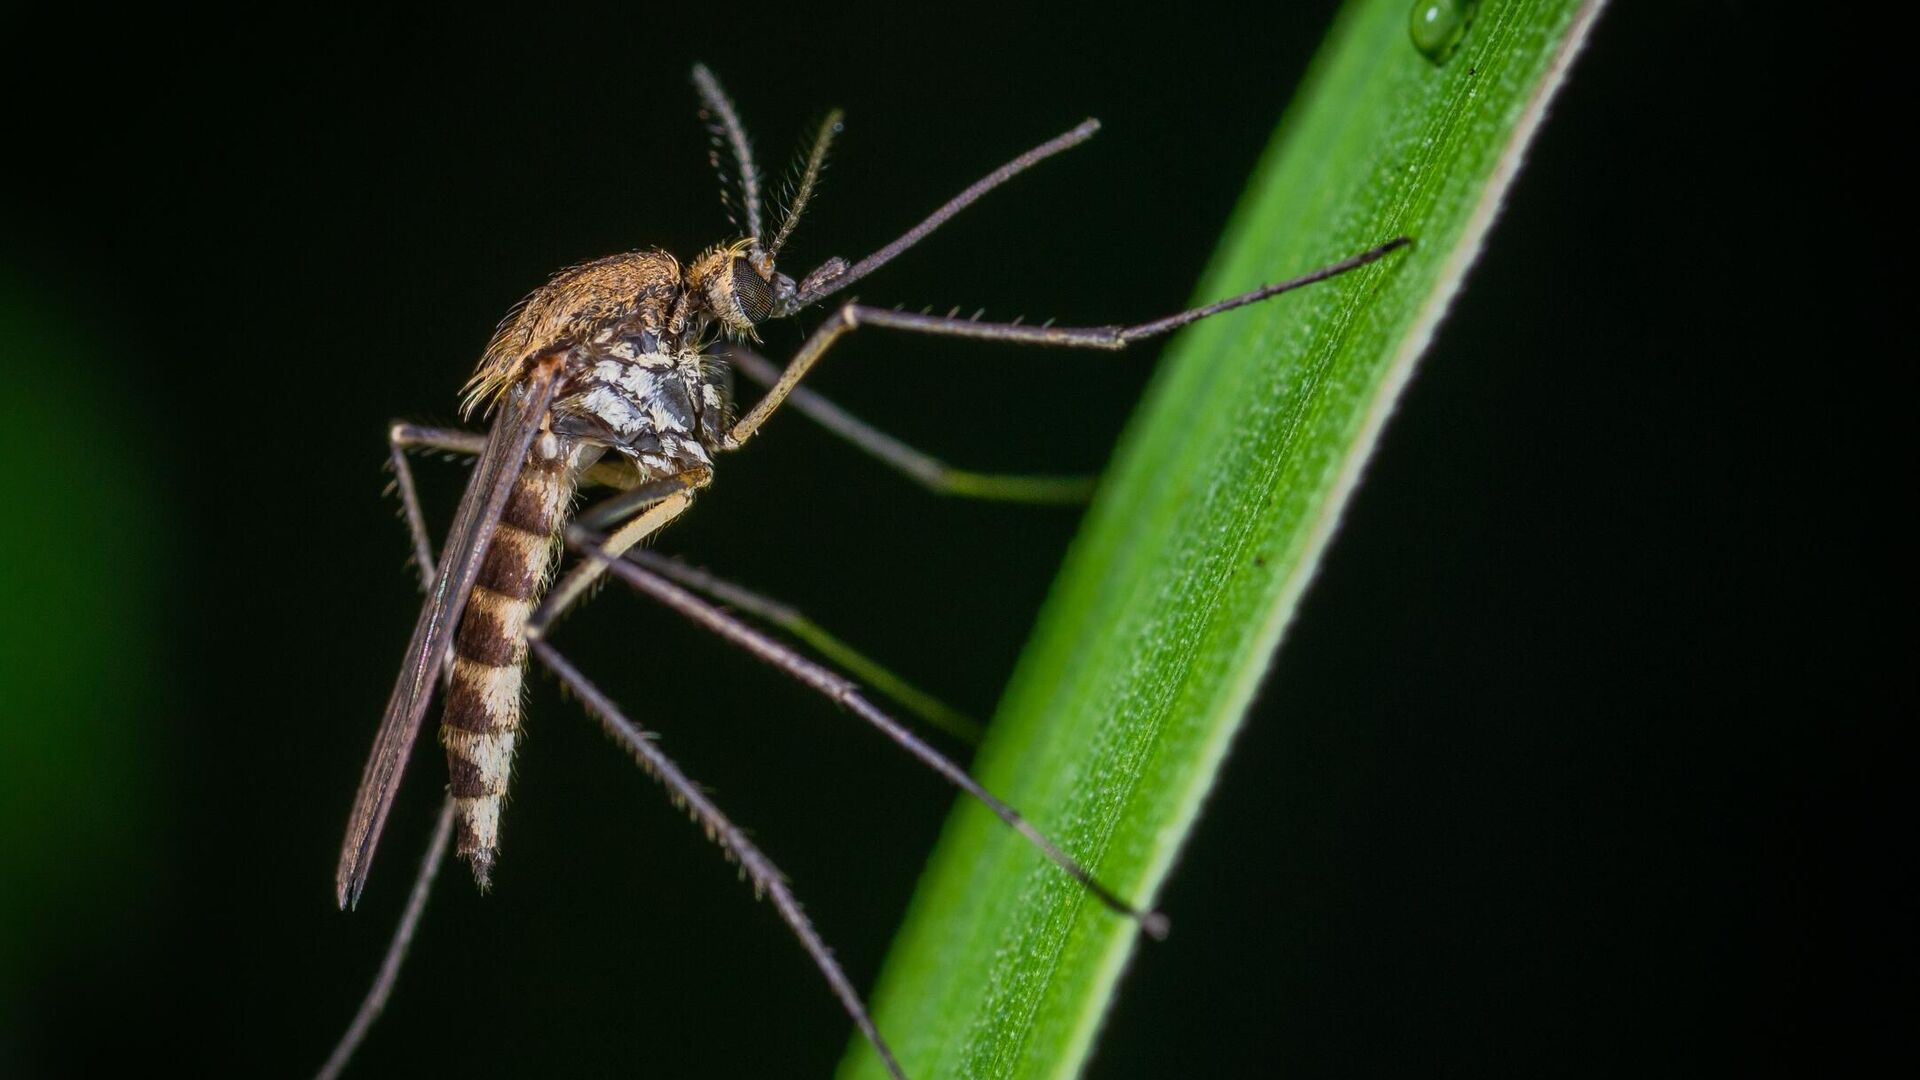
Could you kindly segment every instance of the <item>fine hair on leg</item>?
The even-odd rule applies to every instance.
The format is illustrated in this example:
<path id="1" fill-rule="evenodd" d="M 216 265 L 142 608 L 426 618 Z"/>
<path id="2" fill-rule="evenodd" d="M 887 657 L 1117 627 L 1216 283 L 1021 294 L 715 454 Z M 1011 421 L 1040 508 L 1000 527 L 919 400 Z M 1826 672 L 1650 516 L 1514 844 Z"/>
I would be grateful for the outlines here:
<path id="1" fill-rule="evenodd" d="M 971 745 L 978 743 L 983 733 L 980 722 L 924 691 L 836 637 L 793 606 L 747 588 L 704 569 L 639 546 L 626 551 L 623 557 L 734 610 L 747 613 L 776 627 L 857 676 L 934 727 Z"/>
<path id="2" fill-rule="evenodd" d="M 879 731 L 946 780 L 987 807 L 1110 910 L 1134 920 L 1146 935 L 1163 940 L 1168 930 L 1168 920 L 1159 912 L 1142 910 L 1122 899 L 1018 812 L 980 785 L 971 775 L 865 698 L 853 683 L 667 579 L 631 561 L 612 556 L 598 547 L 598 539 L 578 529 L 569 529 L 568 543 L 594 559 L 605 561 L 609 571 L 636 590 L 660 602 L 822 694 Z"/>
<path id="3" fill-rule="evenodd" d="M 1412 242 L 1401 236 L 1356 255 L 1308 273 L 1157 320 L 1128 326 L 1065 327 L 1016 323 L 993 323 L 949 316 L 924 315 L 849 303 L 840 307 L 813 331 L 763 398 L 734 424 L 723 442 L 727 450 L 740 447 L 788 397 L 802 379 L 836 342 L 863 324 L 931 335 L 996 341 L 1014 344 L 1054 346 L 1118 351 L 1139 340 L 1162 335 L 1207 317 L 1263 300 L 1363 267 Z"/>
<path id="4" fill-rule="evenodd" d="M 656 744 L 650 734 L 625 716 L 614 703 L 545 640 L 531 640 L 530 652 L 542 662 L 603 726 L 608 733 L 631 752 L 646 772 L 650 773 L 747 875 L 757 894 L 767 896 L 830 985 L 840 1003 L 882 1059 L 892 1078 L 904 1080 L 904 1073 L 872 1019 L 863 1000 L 805 914 L 779 870 L 718 807 L 698 784 L 686 776 Z"/>
<path id="5" fill-rule="evenodd" d="M 456 804 L 451 796 L 444 797 L 440 813 L 405 906 L 373 982 L 351 1022 L 316 1075 L 319 1080 L 332 1080 L 341 1074 L 382 1012 L 405 962 L 431 892 L 452 841 Z M 478 455 L 484 447 L 485 437 L 458 430 L 424 428 L 396 421 L 389 431 L 391 461 L 412 540 L 423 594 L 428 590 L 438 569 L 405 454 L 408 448 L 421 447 Z M 443 683 L 451 677 L 450 668 L 442 671 Z"/>
<path id="6" fill-rule="evenodd" d="M 382 1012 L 401 971 L 425 909 L 440 867 L 444 863 L 451 844 L 456 816 L 456 803 L 450 795 L 443 799 L 439 816 L 427 850 L 423 856 L 405 907 L 373 983 L 348 1027 L 316 1075 L 317 1080 L 332 1080 L 340 1076 Z"/>

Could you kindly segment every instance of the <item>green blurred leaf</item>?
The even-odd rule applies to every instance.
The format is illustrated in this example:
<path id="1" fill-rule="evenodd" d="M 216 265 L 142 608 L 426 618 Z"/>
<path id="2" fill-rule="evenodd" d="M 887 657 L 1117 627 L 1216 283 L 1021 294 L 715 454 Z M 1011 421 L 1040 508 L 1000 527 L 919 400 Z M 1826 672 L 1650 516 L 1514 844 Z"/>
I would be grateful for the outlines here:
<path id="1" fill-rule="evenodd" d="M 7 604 L 0 626 L 0 712 L 6 747 L 0 755 L 0 1044 L 4 1044 L 8 1001 L 32 993 L 36 980 L 82 951 L 109 948 L 128 923 L 130 882 L 150 880 L 165 811 L 153 798 L 168 764 L 153 744 L 171 695 L 159 689 L 160 599 L 168 589 L 159 570 L 171 548 L 170 519 L 157 497 L 147 464 L 153 448 L 121 382 L 90 329 L 45 291 L 30 288 L 0 269 L 0 527 L 0 592 Z"/>

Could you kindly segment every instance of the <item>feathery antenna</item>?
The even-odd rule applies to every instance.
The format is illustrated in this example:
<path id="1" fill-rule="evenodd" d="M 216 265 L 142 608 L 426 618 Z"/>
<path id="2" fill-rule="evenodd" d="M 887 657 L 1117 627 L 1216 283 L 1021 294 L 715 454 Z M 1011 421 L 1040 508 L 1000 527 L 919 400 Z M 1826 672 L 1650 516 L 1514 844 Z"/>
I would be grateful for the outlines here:
<path id="1" fill-rule="evenodd" d="M 843 128 L 844 112 L 835 108 L 823 121 L 805 161 L 804 168 L 780 226 L 771 244 L 767 246 L 765 253 L 768 258 L 776 256 L 795 227 L 811 197 L 823 167 L 832 140 Z"/>
<path id="2" fill-rule="evenodd" d="M 735 193 L 728 185 L 728 178 L 721 157 L 723 145 L 730 151 L 737 174 L 738 211 L 743 220 L 736 219 L 733 224 L 754 239 L 753 254 L 757 257 L 762 254 L 759 244 L 763 224 L 759 174 L 753 160 L 751 145 L 732 103 L 711 71 L 704 65 L 696 64 L 692 71 L 692 78 L 702 102 L 700 117 L 706 122 L 713 141 L 709 157 L 722 182 L 723 201 L 731 214 L 735 208 Z"/>

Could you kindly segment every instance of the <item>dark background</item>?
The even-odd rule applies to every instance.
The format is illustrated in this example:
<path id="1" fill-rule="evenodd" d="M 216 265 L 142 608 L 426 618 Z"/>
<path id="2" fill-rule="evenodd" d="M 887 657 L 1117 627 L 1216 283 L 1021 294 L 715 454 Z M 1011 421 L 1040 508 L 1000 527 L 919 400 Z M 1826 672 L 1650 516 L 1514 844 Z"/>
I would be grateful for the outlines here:
<path id="1" fill-rule="evenodd" d="M 624 10 L 440 23 L 37 25 L 6 17 L 10 117 L 0 269 L 6 410 L 6 866 L 0 866 L 0 1073 L 80 1076 L 129 1059 L 205 1073 L 304 1074 L 351 1015 L 383 947 L 434 808 L 438 753 L 420 755 L 359 915 L 332 910 L 337 836 L 415 608 L 403 531 L 380 492 L 387 418 L 451 419 L 458 388 L 500 312 L 557 266 L 637 245 L 690 253 L 726 235 L 685 71 L 706 59 L 733 91 L 772 173 L 827 106 L 846 107 L 849 127 L 786 267 L 868 252 L 998 161 L 1093 114 L 1107 124 L 1097 141 L 998 194 L 861 288 L 864 298 L 1094 323 L 1159 315 L 1182 304 L 1334 7 L 1270 4 L 1258 23 L 1195 11 L 1014 22 L 963 12 Z M 1177 934 L 1135 958 L 1091 1076 L 1522 1073 L 1845 1064 L 1912 1009 L 1910 905 L 1882 868 L 1910 862 L 1910 840 L 1891 836 L 1894 721 L 1911 715 L 1910 677 L 1894 681 L 1904 590 L 1880 538 L 1912 489 L 1891 369 L 1912 352 L 1877 345 L 1905 203 L 1875 200 L 1878 148 L 1844 138 L 1833 110 L 1875 102 L 1871 62 L 1836 62 L 1819 27 L 1754 4 L 1616 5 L 1556 104 L 1481 261 L 1402 402 L 1163 902 Z M 449 874 L 357 1075 L 822 1075 L 840 1054 L 847 1025 L 801 953 L 713 850 L 544 678 L 536 678 L 494 893 Z M 988 713 L 1075 522 L 1075 513 L 938 501 L 793 418 L 777 421 L 659 546 L 780 596 L 961 707 Z M 860 985 L 870 983 L 950 799 L 938 783 L 819 701 L 633 597 L 609 592 L 559 638 L 779 860 Z M 1054 356 L 872 335 L 835 353 L 816 385 L 914 443 L 976 468 L 1082 471 L 1102 462 L 1155 358 Z M 440 522 L 465 474 L 429 461 L 420 470 Z"/>

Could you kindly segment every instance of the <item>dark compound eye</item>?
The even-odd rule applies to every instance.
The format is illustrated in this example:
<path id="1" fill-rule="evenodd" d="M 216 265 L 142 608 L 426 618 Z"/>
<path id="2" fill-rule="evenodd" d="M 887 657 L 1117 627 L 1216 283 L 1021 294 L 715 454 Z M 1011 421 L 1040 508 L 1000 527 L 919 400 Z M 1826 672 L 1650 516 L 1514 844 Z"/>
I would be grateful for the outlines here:
<path id="1" fill-rule="evenodd" d="M 770 287 L 755 271 L 745 258 L 734 258 L 731 268 L 731 282 L 735 300 L 742 315 L 751 323 L 757 323 L 765 319 L 771 311 L 773 297 Z"/>

